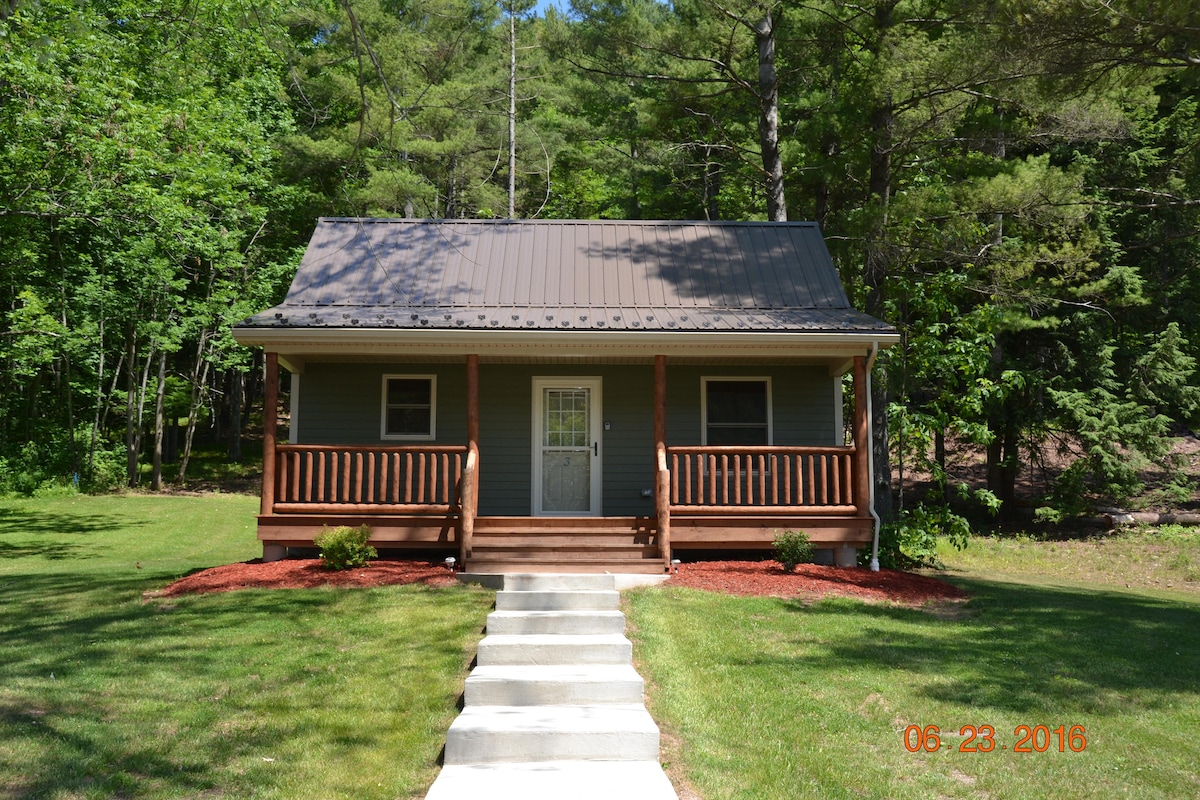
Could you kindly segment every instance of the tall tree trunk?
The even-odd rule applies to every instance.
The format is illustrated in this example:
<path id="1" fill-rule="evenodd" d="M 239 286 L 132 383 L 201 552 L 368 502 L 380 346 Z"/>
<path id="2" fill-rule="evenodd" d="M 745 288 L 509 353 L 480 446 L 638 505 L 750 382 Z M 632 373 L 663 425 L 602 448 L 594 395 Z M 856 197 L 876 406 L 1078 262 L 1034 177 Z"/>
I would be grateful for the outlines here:
<path id="1" fill-rule="evenodd" d="M 230 440 L 228 454 L 231 461 L 239 464 L 242 460 L 242 414 L 245 378 L 245 374 L 239 370 L 235 369 L 232 374 L 232 381 L 230 403 Z"/>
<path id="2" fill-rule="evenodd" d="M 516 81 L 517 61 L 516 18 L 513 0 L 509 0 L 508 6 L 510 55 L 509 64 L 508 154 L 508 180 L 507 219 L 515 219 L 516 161 L 516 145 L 515 141 L 516 123 Z"/>
<path id="3" fill-rule="evenodd" d="M 871 142 L 867 205 L 875 204 L 874 218 L 866 234 L 864 257 L 864 284 L 868 291 L 866 306 L 867 313 L 880 318 L 884 317 L 885 284 L 890 271 L 892 255 L 886 241 L 889 216 L 890 190 L 893 179 L 894 121 L 895 111 L 891 94 L 886 92 L 870 113 Z M 885 521 L 894 515 L 891 487 L 890 451 L 888 443 L 887 407 L 891 399 L 890 383 L 887 368 L 876 369 L 877 380 L 873 381 L 873 444 L 877 512 Z M 875 7 L 876 49 L 882 52 L 887 31 L 893 26 L 893 12 L 896 2 L 884 2 Z"/>
<path id="4" fill-rule="evenodd" d="M 162 349 L 159 354 L 159 358 L 155 404 L 154 425 L 154 439 L 152 461 L 152 490 L 156 492 L 161 491 L 163 487 L 162 473 L 163 457 L 165 385 L 167 355 L 166 350 Z"/>
<path id="5" fill-rule="evenodd" d="M 779 142 L 778 79 L 775 66 L 775 53 L 776 47 L 775 24 L 769 11 L 754 27 L 759 59 L 759 131 L 762 160 L 766 183 L 766 194 L 768 218 L 772 221 L 788 221 L 784 190 L 784 178 L 782 157 Z"/>
<path id="6" fill-rule="evenodd" d="M 101 412 L 105 397 L 103 388 L 105 365 L 104 330 L 105 316 L 102 311 L 98 324 L 98 364 L 96 382 L 96 402 L 93 417 L 93 424 L 90 436 L 85 476 L 89 482 L 94 476 L 94 465 L 95 453 L 101 422 Z"/>
<path id="7" fill-rule="evenodd" d="M 199 412 L 203 404 L 206 392 L 205 388 L 209 370 L 209 362 L 205 355 L 211 333 L 208 329 L 203 329 L 200 334 L 191 376 L 191 393 L 188 417 L 177 480 L 181 484 L 185 482 Z"/>
<path id="8" fill-rule="evenodd" d="M 138 452 L 140 448 L 140 438 L 138 434 L 136 408 L 136 360 L 137 352 L 135 335 L 131 330 L 128 335 L 126 351 L 126 370 L 127 374 L 126 389 L 126 433 L 125 440 L 127 467 L 126 484 L 130 487 L 136 487 L 138 476 Z"/>

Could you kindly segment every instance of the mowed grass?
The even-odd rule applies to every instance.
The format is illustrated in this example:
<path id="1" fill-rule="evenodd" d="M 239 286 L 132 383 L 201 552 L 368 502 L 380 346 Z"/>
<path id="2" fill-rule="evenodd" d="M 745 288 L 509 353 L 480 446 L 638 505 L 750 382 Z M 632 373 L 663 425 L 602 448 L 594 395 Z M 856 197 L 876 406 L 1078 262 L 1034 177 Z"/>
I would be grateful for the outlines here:
<path id="1" fill-rule="evenodd" d="M 639 668 L 647 681 L 650 709 L 664 730 L 669 771 L 706 800 L 737 798 L 1163 798 L 1200 798 L 1200 592 L 1146 588 L 1146 581 L 1177 582 L 1181 576 L 1153 571 L 1156 560 L 1181 571 L 1194 554 L 1189 534 L 1173 544 L 1154 534 L 1139 543 L 1131 533 L 1116 546 L 1089 551 L 1089 565 L 1048 569 L 1065 554 L 1063 544 L 1023 540 L 1017 549 L 989 540 L 973 542 L 960 558 L 949 550 L 946 577 L 972 593 L 966 603 L 919 610 L 838 599 L 806 604 L 782 599 L 732 597 L 682 589 L 635 591 L 625 597 Z M 908 752 L 903 734 L 913 726 L 940 728 L 941 750 Z M 994 730 L 992 752 L 977 752 L 990 744 L 959 735 L 986 725 Z M 1021 726 L 1048 728 L 1024 745 L 1033 752 L 1018 752 Z M 1087 745 L 1072 753 L 1071 726 L 1082 726 Z M 1059 725 L 1067 739 L 1059 752 Z"/>
<path id="2" fill-rule="evenodd" d="M 436 774 L 439 752 L 493 595 L 473 587 L 255 591 L 144 601 L 143 594 L 197 569 L 254 558 L 261 552 L 253 533 L 257 498 L 216 494 L 197 497 L 120 496 L 0 502 L 0 798 L 341 798 L 420 798 Z"/>

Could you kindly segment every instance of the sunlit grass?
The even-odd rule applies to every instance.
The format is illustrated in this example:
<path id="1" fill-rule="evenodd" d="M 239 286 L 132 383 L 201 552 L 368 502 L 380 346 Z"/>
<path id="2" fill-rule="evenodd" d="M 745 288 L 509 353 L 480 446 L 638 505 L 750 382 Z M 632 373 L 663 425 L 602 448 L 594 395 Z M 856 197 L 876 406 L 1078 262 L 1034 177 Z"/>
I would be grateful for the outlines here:
<path id="1" fill-rule="evenodd" d="M 1145 568 L 1138 547 L 1102 551 L 1113 573 L 1102 585 L 1088 586 L 1039 573 L 1042 563 L 1058 559 L 1047 543 L 1028 541 L 1015 551 L 972 542 L 968 563 L 952 550 L 945 554 L 955 581 L 973 595 L 965 604 L 918 610 L 839 599 L 809 604 L 779 599 L 730 597 L 684 589 L 642 590 L 628 595 L 626 605 L 635 630 L 635 654 L 647 682 L 652 711 L 669 736 L 670 771 L 691 784 L 703 799 L 752 798 L 1179 798 L 1200 796 L 1200 684 L 1194 668 L 1200 661 L 1200 595 L 1124 587 L 1125 579 Z M 1059 752 L 1055 733 L 1046 752 L 1016 753 L 1021 726 L 1083 726 L 1088 741 L 1082 752 Z M 909 725 L 939 727 L 944 747 L 937 753 L 907 751 L 903 733 Z M 993 752 L 961 752 L 963 725 L 995 729 Z"/>
<path id="2" fill-rule="evenodd" d="M 196 569 L 252 558 L 260 551 L 253 530 L 256 499 L 232 494 L 199 497 L 87 497 L 7 502 L 0 506 L 0 675 L 0 796 L 25 798 L 336 797 L 356 798 L 420 796 L 431 781 L 466 669 L 491 601 L 490 593 L 473 588 L 252 591 L 144 602 L 142 594 Z"/>

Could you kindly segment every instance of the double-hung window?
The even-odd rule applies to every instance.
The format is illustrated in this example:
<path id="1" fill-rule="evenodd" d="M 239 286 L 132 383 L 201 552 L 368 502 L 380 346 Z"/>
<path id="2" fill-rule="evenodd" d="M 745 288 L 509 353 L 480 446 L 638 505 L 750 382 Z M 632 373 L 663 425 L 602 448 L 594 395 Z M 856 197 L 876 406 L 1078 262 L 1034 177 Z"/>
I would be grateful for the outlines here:
<path id="1" fill-rule="evenodd" d="M 381 438 L 396 440 L 431 440 L 435 438 L 436 407 L 436 375 L 384 375 L 383 382 L 382 419 Z"/>
<path id="2" fill-rule="evenodd" d="M 771 407 L 771 383 L 769 378 L 741 378 L 707 377 L 702 379 L 702 425 L 703 445 L 732 445 L 755 446 L 772 444 Z"/>

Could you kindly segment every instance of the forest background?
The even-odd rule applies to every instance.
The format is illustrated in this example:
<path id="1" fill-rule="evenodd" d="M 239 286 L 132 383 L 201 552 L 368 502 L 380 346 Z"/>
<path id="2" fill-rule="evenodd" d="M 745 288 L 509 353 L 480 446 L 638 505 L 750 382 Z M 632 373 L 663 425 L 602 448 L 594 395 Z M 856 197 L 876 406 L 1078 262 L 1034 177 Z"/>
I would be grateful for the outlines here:
<path id="1" fill-rule="evenodd" d="M 890 432 L 890 449 L 876 460 L 908 517 L 933 530 L 960 531 L 949 507 L 1012 511 L 1020 475 L 1053 466 L 1036 503 L 1048 519 L 1145 495 L 1146 468 L 1158 470 L 1152 503 L 1167 507 L 1195 504 L 1196 488 L 1171 446 L 1200 423 L 1200 96 L 1200 11 L 1176 0 L 678 0 L 572 0 L 569 9 L 536 10 L 528 0 L 0 0 L 0 494 L 186 482 L 194 443 L 223 443 L 236 461 L 262 395 L 261 356 L 232 342 L 231 324 L 282 299 L 317 217 L 324 215 L 753 220 L 809 219 L 820 223 L 854 303 L 898 327 L 903 341 L 880 358 L 875 378 L 877 430 Z M 964 453 L 979 454 L 982 479 L 960 486 L 946 466 Z M 902 493 L 913 473 L 924 480 L 920 496 Z"/>

